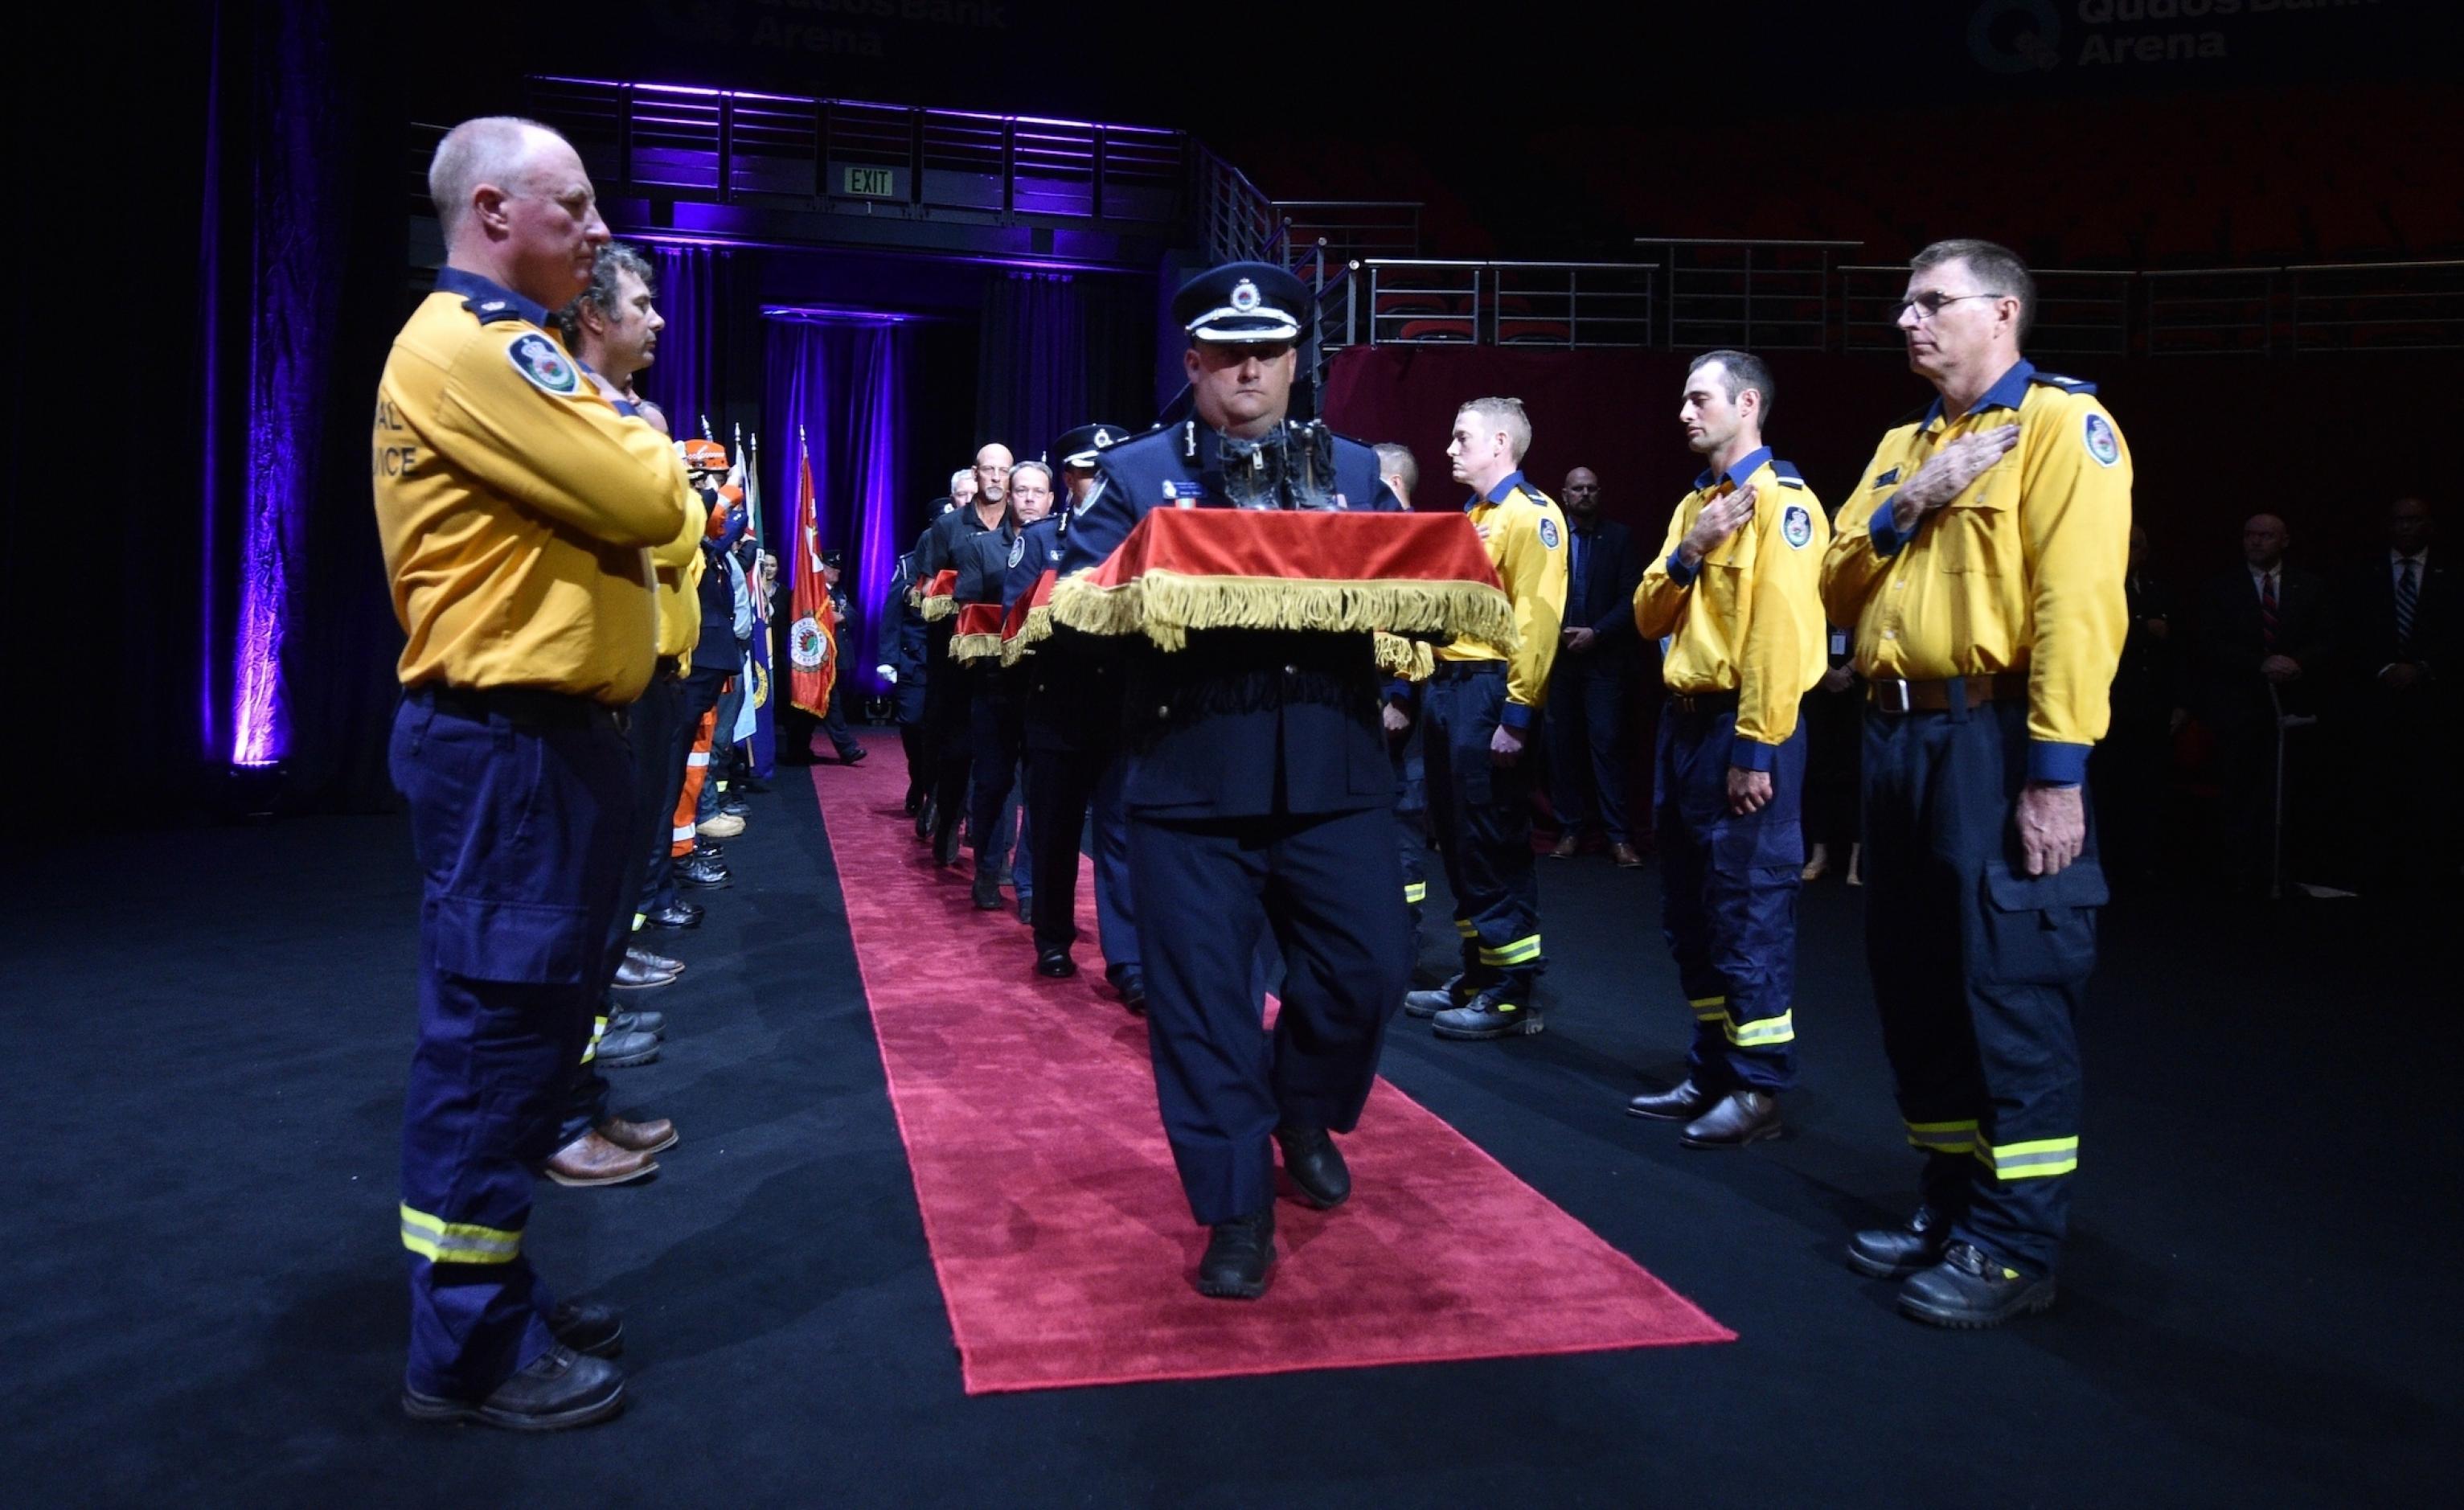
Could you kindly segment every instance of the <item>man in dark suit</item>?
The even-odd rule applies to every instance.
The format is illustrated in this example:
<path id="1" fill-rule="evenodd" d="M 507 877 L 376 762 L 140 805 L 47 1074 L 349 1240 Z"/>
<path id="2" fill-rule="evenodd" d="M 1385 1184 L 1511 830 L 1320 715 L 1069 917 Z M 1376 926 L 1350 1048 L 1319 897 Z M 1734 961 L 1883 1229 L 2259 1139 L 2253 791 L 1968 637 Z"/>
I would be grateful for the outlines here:
<path id="1" fill-rule="evenodd" d="M 2464 619 L 2455 578 L 2433 548 L 2434 515 L 2427 500 L 2407 496 L 2389 505 L 2384 548 L 2367 551 L 2340 592 L 2339 661 L 2347 671 L 2345 750 L 2349 764 L 2396 768 L 2402 800 L 2389 800 L 2387 783 L 2373 780 L 2350 785 L 2360 800 L 2349 825 L 2357 845 L 2356 878 L 2365 891 L 2395 889 L 2455 874 L 2456 807 L 2451 779 L 2460 755 L 2454 677 L 2464 646 Z"/>
<path id="2" fill-rule="evenodd" d="M 1587 833 L 1595 828 L 1605 836 L 1617 864 L 1631 869 L 1642 863 L 1627 824 L 1625 795 L 1627 758 L 1625 732 L 1640 642 L 1631 605 L 1644 567 L 1625 526 L 1600 518 L 1601 487 L 1593 470 L 1576 466 L 1564 479 L 1562 501 L 1571 528 L 1567 607 L 1546 712 L 1554 807 L 1564 831 L 1551 856 L 1573 858 Z"/>
<path id="3" fill-rule="evenodd" d="M 2231 880 L 2254 884 L 2268 872 L 2277 775 L 2277 720 L 2283 714 L 2313 714 L 2332 646 L 2328 588 L 2320 576 L 2285 563 L 2292 534 L 2280 517 L 2261 513 L 2246 520 L 2242 533 L 2243 565 L 2209 581 L 2202 594 L 2195 656 L 2197 711 L 2214 737 L 2217 777 L 2222 789 L 2219 814 L 2222 859 Z"/>

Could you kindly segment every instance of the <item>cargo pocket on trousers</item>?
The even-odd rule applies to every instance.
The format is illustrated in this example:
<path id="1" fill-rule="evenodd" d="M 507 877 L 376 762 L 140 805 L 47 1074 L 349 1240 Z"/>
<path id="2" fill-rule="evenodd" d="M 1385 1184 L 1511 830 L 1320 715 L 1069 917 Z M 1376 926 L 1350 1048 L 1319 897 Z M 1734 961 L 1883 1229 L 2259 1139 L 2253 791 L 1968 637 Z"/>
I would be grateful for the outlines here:
<path id="1" fill-rule="evenodd" d="M 2013 984 L 2063 985 L 2082 979 L 2094 966 L 2096 911 L 2109 899 L 2109 891 L 2100 866 L 2094 860 L 2074 864 L 2052 876 L 2029 877 L 2013 871 L 2006 860 L 1989 859 L 1981 881 L 1983 928 L 1990 954 L 1984 974 Z"/>

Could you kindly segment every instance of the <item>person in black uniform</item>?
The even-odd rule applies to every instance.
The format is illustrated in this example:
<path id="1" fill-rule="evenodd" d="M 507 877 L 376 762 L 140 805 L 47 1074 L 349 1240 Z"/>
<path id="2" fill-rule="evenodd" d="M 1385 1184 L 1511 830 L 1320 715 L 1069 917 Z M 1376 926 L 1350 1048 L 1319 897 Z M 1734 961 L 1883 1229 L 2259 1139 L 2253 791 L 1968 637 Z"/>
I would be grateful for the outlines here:
<path id="1" fill-rule="evenodd" d="M 893 716 L 900 737 L 909 777 L 904 806 L 910 815 L 921 816 L 931 784 L 923 723 L 925 706 L 927 626 L 910 597 L 914 584 L 914 555 L 913 551 L 899 555 L 886 602 L 892 622 L 882 642 L 890 658 L 881 669 L 893 689 Z"/>
<path id="2" fill-rule="evenodd" d="M 997 633 L 993 643 L 962 657 L 959 674 L 970 679 L 969 766 L 967 832 L 974 859 L 972 900 L 978 910 L 999 910 L 1002 904 L 999 887 L 1013 879 L 1021 894 L 1021 921 L 1027 921 L 1032 873 L 1014 877 L 1011 852 L 1017 839 L 1017 777 L 1023 744 L 1020 678 L 1001 663 Z M 1004 605 L 1004 588 L 1023 528 L 1050 512 L 1050 472 L 1043 463 L 1030 461 L 1014 466 L 1007 480 L 1011 511 L 997 528 L 969 536 L 957 547 L 958 575 L 954 597 L 962 610 L 971 605 Z"/>
<path id="3" fill-rule="evenodd" d="M 839 676 L 834 679 L 825 714 L 819 721 L 819 731 L 828 739 L 841 764 L 852 766 L 866 759 L 866 748 L 850 734 L 844 709 L 851 689 L 843 658 Z M 842 658 L 849 633 L 849 601 L 839 586 L 844 568 L 844 551 L 833 550 L 823 553 L 821 560 L 825 582 L 841 647 Z"/>
<path id="4" fill-rule="evenodd" d="M 1193 1215 L 1213 1232 L 1195 1281 L 1201 1294 L 1234 1299 L 1262 1296 L 1273 1258 L 1274 1147 L 1303 1198 L 1325 1209 L 1349 1197 L 1351 1177 L 1330 1134 L 1353 1129 L 1374 1083 L 1384 1027 L 1408 980 L 1407 944 L 1391 815 L 1393 786 L 1379 722 L 1380 677 L 1370 633 L 1197 630 L 1177 653 L 1134 642 L 1125 661 L 1124 751 L 1132 891 L 1139 918 L 1171 922 L 1139 931 L 1159 1107 Z M 1177 292 L 1171 309 L 1185 330 L 1193 418 L 1103 453 L 1100 492 L 1068 531 L 1063 576 L 1101 563 L 1155 507 L 1397 508 L 1369 448 L 1286 419 L 1309 290 L 1271 263 L 1230 263 L 1196 277 Z M 1285 961 L 1281 1012 L 1271 1039 L 1263 1034 L 1254 962 L 1269 928 Z"/>
<path id="5" fill-rule="evenodd" d="M 1097 918 L 1107 977 L 1132 1012 L 1144 1010 L 1145 995 L 1128 872 L 1128 833 L 1117 744 L 1121 713 L 1119 667 L 1077 631 L 1059 625 L 1025 653 L 1026 808 L 1035 901 L 1031 913 L 1038 973 L 1056 978 L 1074 975 L 1075 900 L 1081 836 L 1091 808 Z M 1066 502 L 1023 533 L 1004 585 L 1005 603 L 1015 604 L 1047 569 L 1059 569 L 1071 523 L 1095 500 L 1099 455 L 1130 433 L 1118 425 L 1091 424 L 1071 431 L 1054 443 Z"/>
<path id="6" fill-rule="evenodd" d="M 926 742 L 934 772 L 932 838 L 937 864 L 956 864 L 972 765 L 970 740 L 972 682 L 950 658 L 950 644 L 955 628 L 955 616 L 935 617 L 929 597 L 924 605 L 927 626 Z M 1007 486 L 1013 457 L 1007 447 L 996 442 L 979 449 L 973 468 L 978 491 L 968 505 L 952 507 L 929 522 L 913 552 L 918 591 L 928 590 L 941 571 L 958 569 L 960 544 L 978 534 L 1002 528 L 1007 521 Z"/>
<path id="7" fill-rule="evenodd" d="M 1586 829 L 1597 826 L 1619 868 L 1638 868 L 1643 863 L 1627 820 L 1628 720 L 1642 646 L 1630 607 L 1645 566 L 1629 530 L 1601 517 L 1601 485 L 1592 469 L 1576 466 L 1565 476 L 1562 503 L 1567 520 L 1568 592 L 1558 655 L 1553 663 L 1545 716 L 1551 777 L 1551 799 L 1563 830 L 1551 856 L 1569 859 L 1578 855 Z"/>

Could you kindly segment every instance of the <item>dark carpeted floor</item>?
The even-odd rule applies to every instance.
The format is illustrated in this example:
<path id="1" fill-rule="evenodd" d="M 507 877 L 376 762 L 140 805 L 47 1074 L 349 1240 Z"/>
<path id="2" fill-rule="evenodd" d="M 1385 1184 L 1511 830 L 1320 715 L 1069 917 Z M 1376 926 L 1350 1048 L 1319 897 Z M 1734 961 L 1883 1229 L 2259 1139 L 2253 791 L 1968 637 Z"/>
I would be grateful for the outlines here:
<path id="1" fill-rule="evenodd" d="M 1442 1044 L 1398 1017 L 1387 1075 L 1565 1209 L 1743 1334 L 1733 1345 L 966 1398 L 922 1237 L 817 812 L 794 769 L 727 849 L 739 879 L 675 947 L 693 968 L 652 1001 L 672 1023 L 662 1061 L 615 1075 L 619 1108 L 676 1117 L 685 1136 L 651 1185 L 585 1192 L 542 1185 L 529 1247 L 560 1292 L 602 1296 L 627 1310 L 633 1407 L 613 1425 L 539 1439 L 409 1424 L 395 1406 L 406 1321 L 393 1210 L 399 1099 L 412 1019 L 416 882 L 401 820 L 355 818 L 54 843 L 0 920 L 9 1022 L 32 1145 L 9 1166 L 0 1479 L 11 1504 L 804 1504 L 2350 1505 L 2434 1495 L 2464 1427 L 2464 1381 L 2451 1311 L 2459 1147 L 2447 1097 L 2458 1048 L 2453 900 L 2237 905 L 2170 891 L 2116 905 L 2085 1035 L 2091 1089 L 2077 1228 L 2057 1310 L 1993 1334 L 1949 1335 L 1910 1324 L 1837 1258 L 1847 1230 L 1901 1211 L 1910 1184 L 1864 978 L 1856 893 L 1830 879 L 1808 888 L 1796 1005 L 1807 1086 L 1788 1100 L 1793 1137 L 1740 1154 L 1680 1151 L 1669 1129 L 1620 1115 L 1639 1070 L 1674 1075 L 1688 1025 L 1656 930 L 1657 880 L 1592 859 L 1542 862 L 1551 1031 L 1506 1046 Z M 1424 934 L 1426 964 L 1441 966 L 1441 901 Z"/>

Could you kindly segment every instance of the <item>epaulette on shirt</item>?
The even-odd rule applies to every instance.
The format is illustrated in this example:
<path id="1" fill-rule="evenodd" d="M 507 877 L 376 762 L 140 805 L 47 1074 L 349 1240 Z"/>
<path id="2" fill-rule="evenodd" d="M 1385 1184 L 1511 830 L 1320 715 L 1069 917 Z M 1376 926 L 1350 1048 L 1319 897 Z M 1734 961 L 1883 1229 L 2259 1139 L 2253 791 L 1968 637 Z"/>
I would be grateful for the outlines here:
<path id="1" fill-rule="evenodd" d="M 2031 373 L 2029 379 L 2031 383 L 2057 387 L 2066 391 L 2080 394 L 2095 394 L 2099 389 L 2095 383 L 2064 375 L 2037 370 Z"/>
<path id="2" fill-rule="evenodd" d="M 1554 501 L 1544 492 L 1527 481 L 1518 485 L 1518 489 L 1533 505 L 1547 505 Z"/>
<path id="3" fill-rule="evenodd" d="M 475 317 L 483 325 L 511 321 L 527 322 L 527 317 L 515 301 L 499 298 L 464 300 L 464 308 Z"/>
<path id="4" fill-rule="evenodd" d="M 1807 486 L 1798 468 L 1792 462 L 1774 459 L 1770 464 L 1776 479 L 1782 486 L 1801 490 Z"/>

